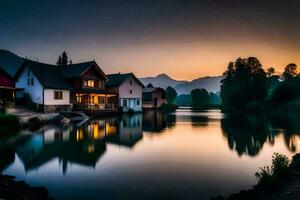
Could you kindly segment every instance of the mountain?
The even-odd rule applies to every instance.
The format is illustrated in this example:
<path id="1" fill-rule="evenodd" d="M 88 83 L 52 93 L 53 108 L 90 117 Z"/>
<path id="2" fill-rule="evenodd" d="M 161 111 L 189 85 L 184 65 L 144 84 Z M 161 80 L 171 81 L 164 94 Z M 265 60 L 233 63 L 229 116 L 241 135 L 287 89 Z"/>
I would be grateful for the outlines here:
<path id="1" fill-rule="evenodd" d="M 210 92 L 216 92 L 220 91 L 220 82 L 222 78 L 222 76 L 217 76 L 211 77 L 209 76 L 205 77 L 201 77 L 197 79 L 195 79 L 191 81 L 180 81 L 173 79 L 167 75 L 165 74 L 161 74 L 155 77 L 150 77 L 140 78 L 141 81 L 145 86 L 152 82 L 152 86 L 165 88 L 169 86 L 170 86 L 175 88 L 178 94 L 189 94 L 193 89 L 200 88 L 204 88 Z"/>
<path id="2" fill-rule="evenodd" d="M 212 77 L 208 76 L 207 77 L 203 77 L 196 79 L 192 80 L 192 81 L 177 85 L 175 88 L 178 94 L 185 94 L 190 93 L 193 89 L 200 88 L 205 88 L 207 91 L 212 92 L 216 92 L 220 91 L 220 87 L 221 83 L 220 82 L 222 78 L 222 76 L 216 76 Z"/>
<path id="3" fill-rule="evenodd" d="M 146 86 L 151 82 L 154 87 L 158 87 L 165 88 L 169 86 L 174 87 L 180 84 L 186 83 L 188 81 L 180 81 L 173 79 L 166 74 L 162 73 L 164 74 L 159 74 L 158 76 L 154 77 L 150 77 L 140 78 L 141 82 Z"/>

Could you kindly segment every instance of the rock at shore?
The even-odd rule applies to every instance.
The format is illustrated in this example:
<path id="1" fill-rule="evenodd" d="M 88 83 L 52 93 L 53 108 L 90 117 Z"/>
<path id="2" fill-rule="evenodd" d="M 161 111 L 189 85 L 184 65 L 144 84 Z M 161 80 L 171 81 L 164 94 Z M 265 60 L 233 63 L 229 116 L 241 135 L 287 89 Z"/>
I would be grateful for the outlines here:
<path id="1" fill-rule="evenodd" d="M 44 187 L 32 187 L 27 184 L 23 181 L 16 181 L 14 176 L 2 175 L 0 175 L 0 199 L 11 200 L 17 200 L 15 199 L 22 200 L 48 200 L 53 198 L 49 197 L 48 190 Z"/>

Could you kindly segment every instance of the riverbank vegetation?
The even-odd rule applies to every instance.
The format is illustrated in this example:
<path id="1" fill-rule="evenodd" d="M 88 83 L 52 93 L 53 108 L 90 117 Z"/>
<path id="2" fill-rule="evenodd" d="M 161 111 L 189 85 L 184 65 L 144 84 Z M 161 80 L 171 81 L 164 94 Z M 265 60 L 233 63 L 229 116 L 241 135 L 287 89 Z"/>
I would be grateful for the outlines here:
<path id="1" fill-rule="evenodd" d="M 265 70 L 258 59 L 254 57 L 247 58 L 239 58 L 234 62 L 230 62 L 226 70 L 223 75 L 224 77 L 221 82 L 222 112 L 268 112 L 273 114 L 279 111 L 292 111 L 300 109 L 300 77 L 297 73 L 297 65 L 293 63 L 286 65 L 284 72 L 280 75 L 275 75 L 275 71 L 273 67 Z"/>

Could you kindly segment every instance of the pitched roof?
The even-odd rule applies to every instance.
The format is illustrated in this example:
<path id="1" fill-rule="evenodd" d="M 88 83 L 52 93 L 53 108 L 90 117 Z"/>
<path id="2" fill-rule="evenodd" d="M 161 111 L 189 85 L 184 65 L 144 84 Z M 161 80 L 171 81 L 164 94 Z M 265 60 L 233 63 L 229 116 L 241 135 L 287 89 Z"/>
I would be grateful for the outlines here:
<path id="1" fill-rule="evenodd" d="M 9 51 L 0 49 L 0 67 L 12 77 L 14 77 L 17 72 L 22 65 L 25 59 L 21 57 L 20 57 L 13 53 Z"/>
<path id="2" fill-rule="evenodd" d="M 132 73 L 128 73 L 124 74 L 117 73 L 115 74 L 109 74 L 107 75 L 108 79 L 107 83 L 106 84 L 107 87 L 113 87 L 121 85 L 124 81 L 131 77 L 132 77 L 137 81 L 140 86 L 141 84 L 141 87 L 145 87 L 144 86 L 140 80 Z"/>
<path id="3" fill-rule="evenodd" d="M 69 78 L 82 76 L 81 75 L 85 72 L 91 67 L 94 65 L 96 65 L 100 73 L 106 78 L 106 76 L 105 74 L 97 64 L 95 61 L 87 61 L 89 62 L 78 63 L 64 66 L 60 66 L 60 67 L 62 70 L 64 77 Z"/>
<path id="4" fill-rule="evenodd" d="M 33 61 L 29 60 L 25 60 L 24 64 L 22 65 L 29 67 L 41 83 L 45 88 L 62 89 L 72 89 L 71 85 L 67 82 L 60 68 L 54 65 L 47 64 Z"/>
<path id="5" fill-rule="evenodd" d="M 164 94 L 165 90 L 163 88 L 157 87 L 147 87 L 142 89 L 144 90 L 141 92 L 146 93 L 150 93 L 155 91 L 158 90 L 162 91 Z"/>

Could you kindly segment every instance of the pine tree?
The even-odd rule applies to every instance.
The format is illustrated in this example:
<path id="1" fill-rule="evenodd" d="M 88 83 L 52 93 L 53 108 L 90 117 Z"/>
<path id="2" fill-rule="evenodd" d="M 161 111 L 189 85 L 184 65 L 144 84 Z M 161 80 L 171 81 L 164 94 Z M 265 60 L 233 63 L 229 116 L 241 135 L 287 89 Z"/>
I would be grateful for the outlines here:
<path id="1" fill-rule="evenodd" d="M 66 52 L 64 50 L 61 56 L 61 64 L 64 65 L 68 65 L 69 63 L 69 59 Z"/>
<path id="2" fill-rule="evenodd" d="M 61 54 L 58 59 L 56 64 L 58 65 L 62 65 L 62 59 Z"/>

